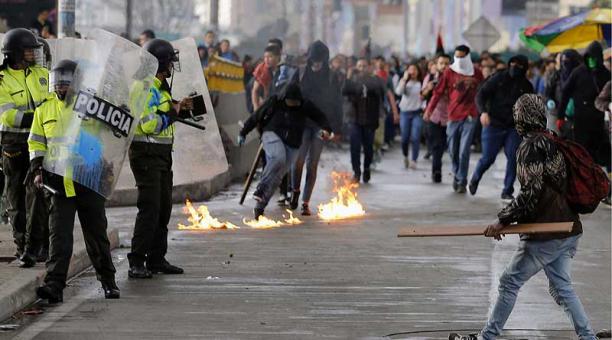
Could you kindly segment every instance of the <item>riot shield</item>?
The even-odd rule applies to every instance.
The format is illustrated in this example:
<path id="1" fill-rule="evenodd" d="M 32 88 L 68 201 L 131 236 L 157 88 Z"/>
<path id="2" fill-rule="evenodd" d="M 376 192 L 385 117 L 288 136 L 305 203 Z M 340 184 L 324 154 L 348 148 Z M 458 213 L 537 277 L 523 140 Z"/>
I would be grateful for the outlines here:
<path id="1" fill-rule="evenodd" d="M 226 171 L 228 166 L 212 103 L 197 50 L 197 46 L 193 38 L 185 38 L 171 42 L 179 52 L 180 72 L 175 71 L 171 83 L 171 92 L 174 100 L 179 100 L 185 97 L 199 98 L 203 103 L 202 109 L 198 110 L 196 101 L 194 99 L 194 109 L 192 113 L 198 123 L 206 127 L 205 131 L 197 130 L 182 124 L 175 124 L 176 128 L 175 141 L 174 165 L 175 183 L 180 183 L 184 180 L 193 178 L 198 179 L 210 178 Z"/>
<path id="2" fill-rule="evenodd" d="M 75 71 L 74 78 L 67 95 L 65 108 L 61 115 L 61 137 L 48 140 L 48 149 L 43 165 L 47 171 L 66 177 L 108 198 L 113 191 L 142 111 L 157 68 L 156 58 L 133 43 L 107 31 L 95 29 L 88 36 L 90 46 L 85 50 L 77 50 L 73 55 L 78 55 L 78 65 Z M 68 53 L 67 58 L 73 56 Z"/>
<path id="3" fill-rule="evenodd" d="M 49 46 L 52 58 L 52 67 L 61 60 L 68 59 L 78 62 L 80 59 L 87 58 L 88 54 L 95 46 L 96 42 L 92 40 L 67 37 L 68 38 L 52 39 L 46 40 Z"/>

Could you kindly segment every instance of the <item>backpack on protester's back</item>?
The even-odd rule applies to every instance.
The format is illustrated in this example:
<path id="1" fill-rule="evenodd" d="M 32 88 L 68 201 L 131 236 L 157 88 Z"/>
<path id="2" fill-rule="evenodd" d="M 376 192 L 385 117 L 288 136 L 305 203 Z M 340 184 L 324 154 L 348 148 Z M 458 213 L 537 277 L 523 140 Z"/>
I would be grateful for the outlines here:
<path id="1" fill-rule="evenodd" d="M 604 170 L 595 162 L 584 147 L 573 141 L 560 138 L 551 133 L 546 133 L 547 137 L 553 140 L 563 155 L 566 163 L 568 174 L 568 185 L 566 194 L 566 198 L 573 211 L 580 214 L 588 214 L 594 212 L 601 201 L 609 195 L 610 185 L 608 177 Z"/>

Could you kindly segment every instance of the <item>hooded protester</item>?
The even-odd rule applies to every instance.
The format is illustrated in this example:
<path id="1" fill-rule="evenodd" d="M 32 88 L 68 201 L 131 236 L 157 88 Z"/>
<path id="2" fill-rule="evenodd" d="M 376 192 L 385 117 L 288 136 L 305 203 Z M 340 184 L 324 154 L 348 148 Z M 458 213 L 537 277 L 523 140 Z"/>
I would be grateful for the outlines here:
<path id="1" fill-rule="evenodd" d="M 575 255 L 579 239 L 582 233 L 582 226 L 578 214 L 571 209 L 566 199 L 566 192 L 568 185 L 568 172 L 564 157 L 553 139 L 546 135 L 546 107 L 542 98 L 534 94 L 527 94 L 520 97 L 514 107 L 514 119 L 517 131 L 523 138 L 517 153 L 518 178 L 522 188 L 516 198 L 498 214 L 498 223 L 489 226 L 485 232 L 485 236 L 501 240 L 505 227 L 515 222 L 526 223 L 535 223 L 573 221 L 573 226 L 570 232 L 562 233 L 531 235 L 521 234 L 519 248 L 499 280 L 499 295 L 486 324 L 480 333 L 461 337 L 453 332 L 448 339 L 491 340 L 500 335 L 516 301 L 519 290 L 530 278 L 543 270 L 549 281 L 550 293 L 556 303 L 563 306 L 569 317 L 579 338 L 583 340 L 596 340 L 595 336 L 583 306 L 572 285 L 570 272 L 571 260 Z"/>
<path id="2" fill-rule="evenodd" d="M 453 64 L 445 70 L 433 92 L 432 97 L 426 109 L 426 115 L 430 116 L 444 96 L 448 96 L 448 120 L 447 131 L 448 147 L 452 162 L 452 169 L 454 177 L 453 190 L 458 193 L 466 193 L 467 179 L 469 167 L 470 151 L 478 113 L 475 101 L 477 90 L 483 80 L 482 74 L 479 69 L 474 69 L 470 56 L 470 48 L 464 45 L 460 45 L 455 48 L 454 60 Z"/>
<path id="3" fill-rule="evenodd" d="M 513 199 L 514 185 L 516 174 L 516 153 L 521 140 L 516 130 L 513 115 L 513 106 L 522 95 L 528 93 L 533 93 L 534 89 L 531 83 L 526 77 L 528 66 L 528 58 L 523 55 L 517 55 L 510 58 L 507 69 L 497 73 L 483 83 L 476 95 L 476 102 L 483 128 L 482 133 L 482 156 L 477 165 L 470 182 L 469 189 L 472 196 L 476 193 L 479 183 L 483 175 L 495 161 L 499 150 L 503 148 L 507 159 L 504 187 L 501 194 L 501 199 Z"/>
<path id="4" fill-rule="evenodd" d="M 558 126 L 563 135 L 574 140 L 586 148 L 589 153 L 600 165 L 610 167 L 610 140 L 605 129 L 604 114 L 595 107 L 595 100 L 606 83 L 610 78 L 610 72 L 603 66 L 603 51 L 600 42 L 594 41 L 587 48 L 584 55 L 584 63 L 577 66 L 573 69 L 562 72 L 562 78 L 567 75 L 567 79 L 563 84 L 561 100 L 558 113 L 559 119 Z M 568 58 L 564 52 L 561 63 L 575 65 L 575 56 Z"/>
<path id="5" fill-rule="evenodd" d="M 342 103 L 340 91 L 341 87 L 329 66 L 329 48 L 322 42 L 318 40 L 311 44 L 307 54 L 307 65 L 299 70 L 300 87 L 304 98 L 309 101 L 327 116 L 328 121 L 333 125 L 335 131 L 340 131 L 342 122 Z M 307 216 L 311 215 L 309 204 L 316 180 L 318 165 L 323 148 L 323 143 L 320 126 L 311 120 L 307 119 L 296 161 L 291 168 L 291 175 L 292 193 L 290 207 L 296 209 L 299 202 L 302 173 L 304 165 L 306 165 L 306 176 L 302 198 L 302 215 Z"/>
<path id="6" fill-rule="evenodd" d="M 308 100 L 303 98 L 299 85 L 295 83 L 290 83 L 282 95 L 274 95 L 267 99 L 259 109 L 251 115 L 240 132 L 237 142 L 240 146 L 244 144 L 247 134 L 257 127 L 262 134 L 261 138 L 265 152 L 266 162 L 261 179 L 253 195 L 257 203 L 254 209 L 254 216 L 256 220 L 264 214 L 264 210 L 283 178 L 295 161 L 303 139 L 303 135 L 307 124 L 307 119 L 311 119 L 324 130 L 320 134 L 322 139 L 328 139 L 332 134 L 332 130 L 324 113 Z"/>

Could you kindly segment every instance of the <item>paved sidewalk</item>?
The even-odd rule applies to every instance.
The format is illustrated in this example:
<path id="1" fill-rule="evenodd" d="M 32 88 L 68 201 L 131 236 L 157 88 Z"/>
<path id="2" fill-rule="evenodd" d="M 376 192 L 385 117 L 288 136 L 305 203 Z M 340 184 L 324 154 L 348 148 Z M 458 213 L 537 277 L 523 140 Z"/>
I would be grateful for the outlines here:
<path id="1" fill-rule="evenodd" d="M 15 313 L 32 303 L 36 300 L 35 288 L 41 284 L 45 274 L 45 268 L 44 263 L 38 263 L 35 267 L 25 269 L 19 268 L 18 263 L 14 257 L 15 248 L 10 225 L 0 224 L 0 268 L 0 321 L 5 320 Z M 69 273 L 69 278 L 79 273 L 91 265 L 89 258 L 86 252 L 80 225 L 75 225 L 75 239 Z M 111 249 L 116 249 L 119 245 L 119 236 L 117 228 L 109 228 L 108 233 L 111 244 Z"/>

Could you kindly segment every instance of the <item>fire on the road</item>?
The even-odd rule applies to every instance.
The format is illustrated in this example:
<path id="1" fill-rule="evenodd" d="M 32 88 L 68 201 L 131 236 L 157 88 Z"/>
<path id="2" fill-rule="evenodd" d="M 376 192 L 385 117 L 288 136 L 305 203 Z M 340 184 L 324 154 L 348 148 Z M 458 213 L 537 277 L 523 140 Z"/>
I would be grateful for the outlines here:
<path id="1" fill-rule="evenodd" d="M 358 200 L 356 190 L 359 186 L 359 184 L 353 182 L 349 173 L 332 172 L 332 178 L 334 185 L 333 193 L 336 193 L 336 197 L 333 197 L 329 203 L 318 205 L 318 216 L 324 220 L 337 220 L 361 216 L 365 215 L 365 211 L 362 205 Z"/>
<path id="2" fill-rule="evenodd" d="M 255 229 L 266 229 L 279 227 L 287 225 L 295 225 L 303 223 L 301 220 L 293 216 L 292 210 L 285 210 L 289 213 L 289 217 L 283 216 L 285 219 L 282 221 L 276 221 L 272 219 L 266 217 L 262 215 L 256 220 L 251 220 L 243 219 L 243 223 L 248 226 Z"/>
<path id="3" fill-rule="evenodd" d="M 239 229 L 239 227 L 229 222 L 220 222 L 218 219 L 211 216 L 207 206 L 201 204 L 196 210 L 190 201 L 186 199 L 186 205 L 183 209 L 185 213 L 189 215 L 188 220 L 191 224 L 189 225 L 178 224 L 178 230 L 200 230 L 223 229 Z"/>

